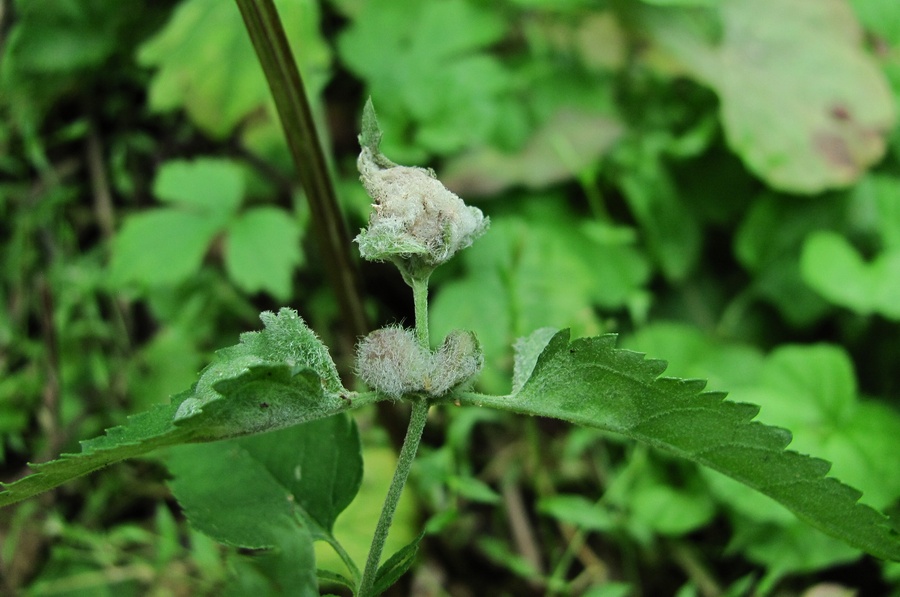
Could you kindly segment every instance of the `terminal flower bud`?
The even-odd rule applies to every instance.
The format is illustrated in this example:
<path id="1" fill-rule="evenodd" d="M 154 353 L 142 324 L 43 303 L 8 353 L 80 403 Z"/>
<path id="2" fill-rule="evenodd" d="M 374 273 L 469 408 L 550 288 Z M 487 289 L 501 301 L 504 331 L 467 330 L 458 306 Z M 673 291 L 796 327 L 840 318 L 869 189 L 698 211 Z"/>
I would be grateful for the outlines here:
<path id="1" fill-rule="evenodd" d="M 360 137 L 362 148 L 357 163 L 363 185 L 374 202 L 368 225 L 356 238 L 363 258 L 374 261 L 390 260 L 398 264 L 404 276 L 427 277 L 434 268 L 448 260 L 458 251 L 469 246 L 488 229 L 489 221 L 478 208 L 466 205 L 463 200 L 444 186 L 430 169 L 396 165 L 380 153 L 378 146 L 380 135 L 371 103 L 367 103 L 363 119 L 363 133 Z"/>

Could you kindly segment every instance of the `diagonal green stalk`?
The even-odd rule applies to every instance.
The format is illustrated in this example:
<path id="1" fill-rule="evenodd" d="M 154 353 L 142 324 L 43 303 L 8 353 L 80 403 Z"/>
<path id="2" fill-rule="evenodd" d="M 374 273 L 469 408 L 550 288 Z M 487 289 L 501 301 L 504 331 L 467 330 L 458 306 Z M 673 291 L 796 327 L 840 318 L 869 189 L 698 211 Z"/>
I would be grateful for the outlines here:
<path id="1" fill-rule="evenodd" d="M 361 299 L 358 267 L 351 256 L 349 235 L 339 207 L 327 163 L 314 122 L 310 105 L 297 67 L 276 9 L 272 0 L 236 0 L 252 42 L 270 87 L 297 172 L 309 202 L 313 225 L 325 262 L 325 269 L 338 300 L 342 316 L 351 338 L 362 336 L 369 331 Z"/>
<path id="2" fill-rule="evenodd" d="M 362 578 L 356 597 L 370 597 L 373 593 L 375 581 L 385 542 L 401 495 L 418 448 L 427 419 L 429 403 L 425 398 L 417 398 L 413 403 L 409 424 L 404 442 L 400 452 L 396 469 L 378 521 Z"/>

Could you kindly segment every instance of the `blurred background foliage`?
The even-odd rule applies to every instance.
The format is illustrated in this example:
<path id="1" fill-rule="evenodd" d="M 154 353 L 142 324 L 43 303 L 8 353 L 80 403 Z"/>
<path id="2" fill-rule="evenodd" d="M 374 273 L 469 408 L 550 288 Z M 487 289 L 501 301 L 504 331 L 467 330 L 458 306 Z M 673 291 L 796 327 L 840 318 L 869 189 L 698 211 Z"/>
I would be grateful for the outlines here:
<path id="1" fill-rule="evenodd" d="M 399 163 L 433 166 L 447 185 L 491 216 L 492 232 L 434 277 L 431 321 L 436 339 L 456 327 L 476 330 L 487 354 L 479 390 L 508 392 L 513 341 L 541 326 L 571 327 L 577 337 L 617 331 L 624 346 L 669 360 L 671 375 L 710 379 L 710 387 L 762 406 L 760 420 L 792 429 L 795 448 L 833 461 L 833 474 L 864 491 L 863 501 L 888 511 L 900 510 L 900 132 L 900 7 L 895 0 L 276 0 L 312 101 L 351 232 L 364 226 L 369 204 L 354 172 L 359 111 L 368 94 L 379 110 L 386 154 Z M 310 231 L 312 225 L 261 71 L 236 6 L 227 0 L 5 0 L 0 5 L 0 461 L 5 481 L 23 475 L 26 462 L 46 459 L 190 385 L 213 351 L 258 325 L 257 312 L 286 304 L 298 309 L 330 345 L 349 380 L 348 343 Z M 390 593 L 473 595 L 900 595 L 900 566 L 881 563 L 805 526 L 775 504 L 721 477 L 599 432 L 483 411 L 435 411 L 393 539 L 402 546 L 425 520 L 429 533 L 414 571 Z M 119 465 L 0 514 L 0 593 L 12 595 L 166 595 L 275 594 L 253 561 L 188 529 L 170 496 L 164 466 L 149 458 Z M 360 414 L 366 469 L 362 494 L 337 523 L 336 532 L 360 560 L 368 544 L 392 464 L 390 441 L 371 413 Z M 362 265 L 371 324 L 411 320 L 410 294 L 391 267 Z"/>

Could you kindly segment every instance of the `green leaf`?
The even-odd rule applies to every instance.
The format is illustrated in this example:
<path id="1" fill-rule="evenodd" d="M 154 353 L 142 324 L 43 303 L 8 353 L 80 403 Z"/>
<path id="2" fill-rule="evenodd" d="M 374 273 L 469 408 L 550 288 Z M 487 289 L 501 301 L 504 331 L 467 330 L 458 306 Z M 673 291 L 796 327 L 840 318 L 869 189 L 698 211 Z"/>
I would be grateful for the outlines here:
<path id="1" fill-rule="evenodd" d="M 900 44 L 900 13 L 897 9 L 896 3 L 891 0 L 849 0 L 849 1 L 861 23 L 867 30 L 882 37 L 894 47 Z"/>
<path id="2" fill-rule="evenodd" d="M 266 291 L 282 301 L 289 299 L 292 292 L 292 274 L 303 258 L 300 248 L 300 230 L 295 221 L 283 210 L 272 207 L 260 207 L 246 211 L 229 226 L 225 262 L 229 276 L 246 292 Z"/>
<path id="3" fill-rule="evenodd" d="M 510 84 L 510 76 L 497 59 L 482 52 L 485 47 L 501 38 L 506 28 L 502 18 L 487 6 L 476 6 L 465 0 L 446 0 L 441 2 L 411 3 L 401 0 L 385 0 L 365 4 L 350 26 L 344 30 L 338 40 L 338 48 L 344 64 L 367 82 L 370 93 L 380 105 L 379 116 L 385 129 L 399 131 L 413 123 L 417 145 L 430 151 L 446 153 L 490 137 L 501 115 L 500 95 Z M 386 137 L 384 152 L 402 162 L 423 161 L 398 145 L 400 135 Z"/>
<path id="4" fill-rule="evenodd" d="M 166 461 L 175 476 L 171 486 L 194 526 L 219 541 L 248 548 L 263 548 L 271 546 L 272 524 L 287 522 L 306 526 L 311 539 L 330 537 L 335 518 L 351 503 L 359 488 L 362 476 L 362 458 L 358 433 L 352 421 L 343 414 L 272 432 L 225 442 L 180 446 L 169 451 Z"/>
<path id="5" fill-rule="evenodd" d="M 113 284 L 119 286 L 135 283 L 144 287 L 172 286 L 183 282 L 197 272 L 209 245 L 236 210 L 243 198 L 244 190 L 243 174 L 237 165 L 226 160 L 204 158 L 193 161 L 175 160 L 167 162 L 160 167 L 154 179 L 153 187 L 154 195 L 162 201 L 174 204 L 172 208 L 157 209 L 129 216 L 113 241 L 110 277 Z"/>
<path id="6" fill-rule="evenodd" d="M 864 500 L 875 507 L 887 507 L 900 496 L 900 479 L 893 472 L 900 469 L 900 455 L 895 446 L 900 433 L 900 415 L 885 404 L 859 398 L 853 364 L 845 350 L 837 346 L 819 344 L 810 346 L 788 345 L 779 347 L 768 356 L 753 385 L 732 388 L 734 399 L 752 401 L 761 406 L 759 420 L 794 430 L 793 446 L 798 450 L 823 456 L 833 463 L 833 473 L 843 480 L 864 491 Z"/>
<path id="7" fill-rule="evenodd" d="M 696 8 L 644 8 L 644 23 L 655 41 L 688 69 L 693 76 L 712 87 L 721 99 L 721 116 L 729 146 L 742 157 L 748 167 L 775 188 L 812 194 L 830 188 L 849 186 L 883 156 L 886 145 L 884 133 L 894 127 L 896 107 L 888 84 L 873 58 L 862 49 L 862 34 L 846 0 L 797 0 L 786 4 L 780 0 L 723 0 L 716 9 L 710 9 L 706 16 L 719 20 L 720 35 L 705 38 L 696 31 Z"/>
<path id="8" fill-rule="evenodd" d="M 138 60 L 143 65 L 158 68 L 149 88 L 149 104 L 154 111 L 168 111 L 182 107 L 199 127 L 214 137 L 223 138 L 232 132 L 239 123 L 253 114 L 264 110 L 265 118 L 257 118 L 244 129 L 244 135 L 260 134 L 260 129 L 277 130 L 278 124 L 266 82 L 237 7 L 233 3 L 216 0 L 188 0 L 179 4 L 168 24 L 154 37 L 143 44 L 138 53 Z M 312 0 L 276 0 L 275 4 L 288 38 L 294 47 L 294 53 L 310 98 L 318 97 L 328 78 L 330 52 L 319 31 L 319 4 Z"/>
<path id="9" fill-rule="evenodd" d="M 189 440 L 191 436 L 190 430 L 176 428 L 172 422 L 177 406 L 190 393 L 184 392 L 167 405 L 160 405 L 149 411 L 131 416 L 125 425 L 109 429 L 104 436 L 81 442 L 82 451 L 77 454 L 62 454 L 59 459 L 44 463 L 30 465 L 35 473 L 13 483 L 2 483 L 4 491 L 0 492 L 0 506 L 8 505 L 28 498 L 53 488 L 65 482 L 99 469 L 109 464 L 144 454 L 155 449 Z"/>
<path id="10" fill-rule="evenodd" d="M 775 304 L 788 321 L 796 325 L 809 325 L 826 313 L 829 304 L 803 282 L 800 273 L 799 258 L 804 239 L 811 233 L 817 230 L 839 227 L 846 218 L 844 202 L 838 198 L 828 197 L 819 198 L 815 201 L 797 201 L 787 197 L 767 193 L 756 199 L 740 226 L 735 241 L 735 254 L 745 268 L 754 274 L 754 289 L 763 297 Z"/>
<path id="11" fill-rule="evenodd" d="M 344 390 L 327 350 L 296 312 L 285 308 L 276 315 L 268 311 L 260 315 L 266 327 L 262 332 L 243 333 L 240 344 L 218 351 L 215 360 L 205 369 L 193 390 L 176 396 L 171 404 L 158 406 L 150 411 L 130 417 L 126 425 L 108 430 L 106 435 L 82 443 L 82 453 L 66 454 L 51 462 L 33 465 L 35 474 L 3 487 L 7 490 L 0 494 L 0 506 L 23 500 L 109 464 L 146 453 L 161 447 L 189 442 L 213 441 L 276 430 L 327 417 L 377 401 L 379 397 L 376 393 L 356 394 Z"/>
<path id="12" fill-rule="evenodd" d="M 331 535 L 336 518 L 354 499 L 362 482 L 363 465 L 359 435 L 355 423 L 345 415 L 338 415 L 286 429 L 239 439 L 238 444 L 285 489 L 293 496 L 292 503 L 303 512 L 303 517 L 313 523 L 314 537 L 324 534 Z"/>
<path id="13" fill-rule="evenodd" d="M 80 70 L 99 66 L 115 51 L 126 20 L 124 13 L 117 10 L 117 5 L 109 0 L 33 0 L 16 4 L 16 18 L 4 57 L 16 68 L 31 75 L 44 74 L 59 76 Z"/>
<path id="14" fill-rule="evenodd" d="M 399 580 L 413 564 L 417 555 L 420 542 L 424 535 L 424 531 L 416 537 L 413 541 L 402 548 L 395 553 L 384 563 L 378 569 L 372 595 L 376 596 L 381 594 Z"/>
<path id="15" fill-rule="evenodd" d="M 631 152 L 621 152 L 616 156 L 623 162 L 624 170 L 619 179 L 619 183 L 631 210 L 645 233 L 646 240 L 651 252 L 665 275 L 677 281 L 688 275 L 698 258 L 702 233 L 696 218 L 686 209 L 673 179 L 658 153 L 661 148 L 651 143 L 643 143 Z"/>
<path id="16" fill-rule="evenodd" d="M 706 491 L 693 488 L 686 489 L 676 488 L 660 483 L 640 484 L 629 496 L 628 507 L 631 512 L 632 522 L 639 522 L 660 535 L 677 536 L 693 531 L 710 522 L 716 513 L 715 504 Z"/>
<path id="17" fill-rule="evenodd" d="M 816 232 L 809 236 L 804 244 L 801 260 L 801 272 L 807 284 L 831 302 L 848 308 L 862 315 L 877 313 L 891 319 L 900 319 L 900 249 L 895 249 L 881 254 L 867 264 L 853 246 L 841 235 L 831 232 Z"/>
<path id="18" fill-rule="evenodd" d="M 724 473 L 782 503 L 803 520 L 848 543 L 882 558 L 900 560 L 900 540 L 889 519 L 867 506 L 857 503 L 861 493 L 826 475 L 831 465 L 825 461 L 785 450 L 792 437 L 788 431 L 751 421 L 759 411 L 757 406 L 725 401 L 722 393 L 703 392 L 704 381 L 660 377 L 666 367 L 663 361 L 645 360 L 642 354 L 615 348 L 615 337 L 610 335 L 570 341 L 568 332 L 560 332 L 550 341 L 536 363 L 531 377 L 517 394 L 506 396 L 463 394 L 459 401 L 532 415 L 552 417 L 616 432 Z"/>
<path id="19" fill-rule="evenodd" d="M 165 459 L 175 478 L 170 483 L 174 493 L 192 526 L 220 542 L 240 547 L 256 549 L 274 549 L 265 563 L 277 585 L 291 588 L 291 593 L 299 595 L 318 595 L 312 536 L 291 490 L 253 453 L 242 445 L 240 440 L 183 446 L 172 449 Z M 269 441 L 290 442 L 303 436 L 307 430 L 300 426 L 280 432 Z M 289 460 L 284 466 L 293 465 Z"/>
<path id="20" fill-rule="evenodd" d="M 228 160 L 208 158 L 200 158 L 192 161 L 180 160 L 168 161 L 160 167 L 154 179 L 153 194 L 162 201 L 177 203 L 193 207 L 204 213 L 234 213 L 243 199 L 245 183 L 242 170 L 238 165 Z"/>
<path id="21" fill-rule="evenodd" d="M 170 286 L 183 282 L 198 271 L 208 247 L 219 228 L 219 224 L 205 215 L 174 209 L 158 209 L 130 216 L 113 240 L 110 267 L 110 283 L 119 287 L 134 284 L 147 287 Z"/>
<path id="22" fill-rule="evenodd" d="M 537 504 L 538 511 L 555 519 L 578 527 L 586 530 L 608 532 L 617 528 L 618 524 L 614 516 L 604 507 L 580 495 L 567 495 L 562 494 L 542 499 Z"/>
<path id="23" fill-rule="evenodd" d="M 323 412 L 340 410 L 343 400 L 339 397 L 345 391 L 327 348 L 296 312 L 283 307 L 277 315 L 269 311 L 259 314 L 266 328 L 261 332 L 248 332 L 241 335 L 240 344 L 217 351 L 215 360 L 203 371 L 192 396 L 184 401 L 179 408 L 176 418 L 188 418 L 208 403 L 220 400 L 226 392 L 242 399 L 246 395 L 254 396 L 258 385 L 273 392 L 274 403 L 269 403 L 263 410 L 282 407 L 291 410 L 298 407 L 296 415 L 303 416 L 303 410 L 312 406 L 308 404 L 294 404 L 284 399 L 294 393 L 315 392 L 318 403 L 313 407 Z M 258 396 L 261 403 L 268 398 L 265 394 Z M 322 382 L 311 382 L 317 376 Z M 295 419 L 293 424 L 302 422 Z"/>

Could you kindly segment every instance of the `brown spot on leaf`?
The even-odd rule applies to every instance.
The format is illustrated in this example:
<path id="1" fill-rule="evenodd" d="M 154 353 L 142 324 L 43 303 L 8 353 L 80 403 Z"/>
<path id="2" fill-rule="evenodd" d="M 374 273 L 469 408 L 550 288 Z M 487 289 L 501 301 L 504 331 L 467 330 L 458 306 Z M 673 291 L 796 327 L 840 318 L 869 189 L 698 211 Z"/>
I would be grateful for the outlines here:
<path id="1" fill-rule="evenodd" d="M 851 115 L 848 109 L 845 105 L 841 104 L 837 104 L 831 107 L 830 112 L 831 117 L 838 121 L 842 122 L 846 122 L 852 119 Z"/>
<path id="2" fill-rule="evenodd" d="M 854 171 L 858 169 L 858 165 L 846 140 L 839 135 L 828 132 L 818 132 L 813 135 L 813 143 L 815 150 L 831 165 L 843 169 Z"/>

